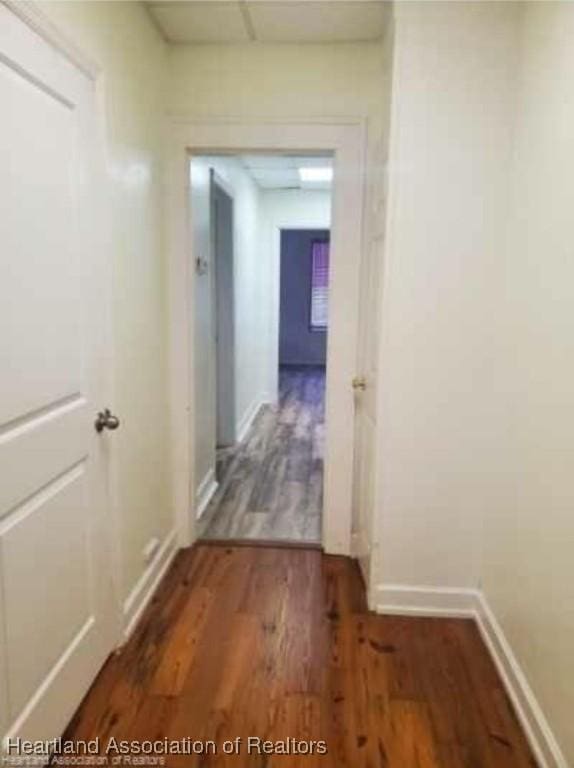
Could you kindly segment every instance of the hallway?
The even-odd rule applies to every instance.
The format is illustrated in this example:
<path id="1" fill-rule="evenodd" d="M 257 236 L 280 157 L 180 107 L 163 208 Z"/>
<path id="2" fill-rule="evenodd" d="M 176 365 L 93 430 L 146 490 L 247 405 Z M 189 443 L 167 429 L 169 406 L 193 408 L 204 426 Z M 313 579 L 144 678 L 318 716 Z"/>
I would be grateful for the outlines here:
<path id="1" fill-rule="evenodd" d="M 319 545 L 321 541 L 325 368 L 308 366 L 280 368 L 279 381 L 280 394 L 278 407 L 263 406 L 244 441 L 232 448 L 218 452 L 217 468 L 219 488 L 199 523 L 200 538 L 212 540 L 238 540 L 281 541 Z"/>
<path id="2" fill-rule="evenodd" d="M 0 756 L 2 764 L 48 765 L 57 743 L 70 758 L 52 764 L 221 766 L 224 754 L 161 757 L 163 739 L 323 739 L 328 755 L 232 754 L 231 765 L 346 768 L 574 768 L 574 407 L 574 269 L 572 225 L 574 170 L 574 2 L 463 2 L 388 0 L 0 1 L 0 371 Z M 96 762 L 57 741 L 63 734 L 133 740 Z"/>
<path id="3" fill-rule="evenodd" d="M 386 617 L 367 612 L 360 574 L 351 559 L 324 555 L 314 550 L 211 546 L 203 545 L 180 552 L 133 636 L 119 654 L 111 656 L 64 735 L 69 739 L 99 738 L 102 749 L 109 739 L 173 739 L 214 740 L 218 755 L 167 756 L 166 766 L 306 766 L 390 768 L 531 768 L 535 763 L 475 624 L 471 620 Z M 246 752 L 246 739 L 250 736 L 268 740 L 325 740 L 328 754 L 280 757 Z M 240 755 L 221 755 L 224 740 L 243 739 Z"/>

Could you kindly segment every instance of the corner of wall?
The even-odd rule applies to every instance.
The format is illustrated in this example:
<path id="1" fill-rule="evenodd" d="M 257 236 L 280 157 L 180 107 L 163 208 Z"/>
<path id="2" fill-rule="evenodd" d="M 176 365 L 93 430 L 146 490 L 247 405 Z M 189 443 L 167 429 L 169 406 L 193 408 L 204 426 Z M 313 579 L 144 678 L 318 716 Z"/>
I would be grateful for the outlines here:
<path id="1" fill-rule="evenodd" d="M 372 600 L 374 610 L 378 613 L 388 615 L 427 617 L 454 617 L 474 620 L 492 659 L 540 768 L 568 768 L 568 764 L 548 721 L 511 646 L 484 593 L 479 589 L 463 589 L 447 587 L 436 587 L 401 585 L 378 585 L 373 591 Z"/>

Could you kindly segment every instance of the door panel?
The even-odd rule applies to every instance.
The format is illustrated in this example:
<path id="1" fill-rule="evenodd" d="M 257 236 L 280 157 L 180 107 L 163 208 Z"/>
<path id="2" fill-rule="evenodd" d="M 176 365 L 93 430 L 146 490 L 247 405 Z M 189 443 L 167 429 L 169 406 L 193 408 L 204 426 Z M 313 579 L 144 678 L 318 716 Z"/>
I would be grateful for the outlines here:
<path id="1" fill-rule="evenodd" d="M 78 396 L 64 405 L 52 404 L 38 416 L 33 413 L 11 425 L 4 423 L 0 433 L 0 476 L 2 480 L 0 487 L 0 509 L 3 515 L 52 479 L 76 463 L 86 445 L 86 435 L 91 426 L 91 415 L 87 411 L 87 403 L 84 397 Z"/>
<path id="2" fill-rule="evenodd" d="M 233 445 L 236 441 L 235 388 L 234 275 L 233 252 L 233 200 L 214 180 L 212 175 L 211 186 L 213 225 L 213 261 L 215 268 L 215 286 L 216 368 L 217 414 L 216 447 Z"/>
<path id="3" fill-rule="evenodd" d="M 0 665 L 2 732 L 27 738 L 50 738 L 60 734 L 113 645 L 112 596 L 106 516 L 108 510 L 106 449 L 92 426 L 96 411 L 103 406 L 102 374 L 107 362 L 102 356 L 107 294 L 93 277 L 104 272 L 94 264 L 105 255 L 96 252 L 96 197 L 90 174 L 94 150 L 95 96 L 93 83 L 6 7 L 0 5 L 0 179 L 0 371 L 0 593 L 4 599 L 0 609 Z"/>
<path id="4" fill-rule="evenodd" d="M 2 571 L 6 600 L 5 611 L 7 654 L 9 659 L 8 682 L 12 718 L 16 717 L 93 612 L 90 597 L 87 546 L 88 535 L 86 515 L 86 468 L 84 461 L 64 474 L 6 518 L 8 523 L 0 533 L 0 543 L 2 554 Z M 38 564 L 42 561 L 50 564 L 38 579 Z"/>
<path id="5" fill-rule="evenodd" d="M 11 358 L 11 374 L 3 383 L 0 404 L 0 423 L 4 424 L 79 392 L 81 387 L 80 306 L 80 283 L 79 254 L 74 244 L 76 221 L 73 192 L 76 144 L 76 114 L 73 109 L 5 65 L 0 70 L 0 91 L 3 108 L 0 136 L 5 151 L 2 160 L 2 184 L 8 200 L 0 220 L 0 235 L 4 252 L 9 259 L 2 276 L 2 303 L 0 307 L 0 326 L 2 330 L 2 351 L 18 350 L 18 355 Z"/>

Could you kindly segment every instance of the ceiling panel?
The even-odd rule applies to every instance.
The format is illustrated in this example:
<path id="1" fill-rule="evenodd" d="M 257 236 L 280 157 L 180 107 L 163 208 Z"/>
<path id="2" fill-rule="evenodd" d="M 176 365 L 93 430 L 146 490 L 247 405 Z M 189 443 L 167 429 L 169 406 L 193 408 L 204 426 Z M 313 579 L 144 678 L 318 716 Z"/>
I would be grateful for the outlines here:
<path id="1" fill-rule="evenodd" d="M 298 169 L 305 166 L 332 166 L 332 160 L 331 156 L 310 156 L 272 155 L 258 154 L 250 155 L 246 154 L 239 157 L 240 161 L 256 182 L 263 189 L 289 189 L 293 188 L 308 189 L 330 189 L 331 185 L 329 182 L 302 182 L 299 176 Z"/>
<path id="2" fill-rule="evenodd" d="M 241 159 L 244 166 L 250 169 L 283 169 L 296 168 L 295 158 L 288 155 L 273 155 L 256 154 L 252 155 L 242 155 Z"/>
<path id="3" fill-rule="evenodd" d="M 251 18 L 256 39 L 266 42 L 343 42 L 376 40 L 381 37 L 384 28 L 387 4 L 378 0 L 365 1 L 361 0 L 272 0 L 268 2 L 264 0 L 247 0 L 247 7 Z"/>
<path id="4" fill-rule="evenodd" d="M 234 43 L 250 41 L 288 43 L 329 43 L 376 40 L 382 36 L 392 3 L 382 0 L 148 0 L 147 5 L 152 16 L 168 41 L 176 43 Z"/>
<path id="5" fill-rule="evenodd" d="M 277 169 L 255 170 L 250 172 L 252 176 L 261 188 L 268 189 L 297 188 L 301 185 L 297 169 L 282 169 Z"/>
<path id="6" fill-rule="evenodd" d="M 169 1 L 156 2 L 147 3 L 151 14 L 168 41 L 175 43 L 230 43 L 247 42 L 250 38 L 239 3 L 235 1 L 215 0 Z"/>

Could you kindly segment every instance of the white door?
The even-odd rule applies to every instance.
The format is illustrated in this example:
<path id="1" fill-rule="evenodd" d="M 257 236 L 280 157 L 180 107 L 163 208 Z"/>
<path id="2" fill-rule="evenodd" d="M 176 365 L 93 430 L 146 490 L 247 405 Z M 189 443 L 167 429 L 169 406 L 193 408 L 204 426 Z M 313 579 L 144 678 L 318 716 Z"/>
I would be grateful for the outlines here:
<path id="1" fill-rule="evenodd" d="M 381 286 L 383 267 L 385 204 L 385 177 L 383 171 L 385 164 L 384 144 L 380 143 L 373 151 L 373 159 L 369 162 L 367 180 L 368 186 L 366 228 L 366 239 L 367 248 L 361 271 L 361 310 L 359 320 L 358 376 L 356 380 L 355 399 L 355 443 L 353 489 L 353 553 L 358 559 L 368 590 L 371 585 L 371 553 L 374 543 L 375 465 L 376 459 L 378 352 L 380 327 Z"/>
<path id="2" fill-rule="evenodd" d="M 0 732 L 24 738 L 51 738 L 61 733 L 114 643 L 115 611 L 107 535 L 109 530 L 106 463 L 111 436 L 96 433 L 93 420 L 104 402 L 107 301 L 104 249 L 98 246 L 97 198 L 94 193 L 97 171 L 94 83 L 6 6 L 0 4 L 0 596 Z"/>

